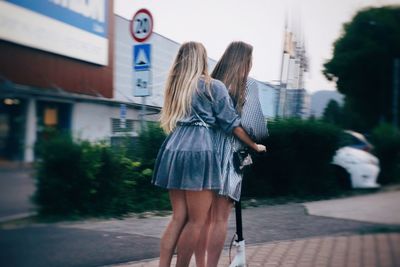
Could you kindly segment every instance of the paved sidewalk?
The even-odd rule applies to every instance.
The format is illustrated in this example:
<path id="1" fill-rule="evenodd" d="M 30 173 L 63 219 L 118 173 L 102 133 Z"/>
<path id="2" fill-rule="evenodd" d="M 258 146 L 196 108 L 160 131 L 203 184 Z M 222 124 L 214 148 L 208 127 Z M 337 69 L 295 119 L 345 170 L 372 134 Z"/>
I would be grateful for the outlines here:
<path id="1" fill-rule="evenodd" d="M 319 201 L 304 203 L 307 210 L 310 215 L 315 215 L 341 219 L 346 219 L 385 224 L 400 224 L 400 191 L 394 191 L 392 192 L 385 192 L 361 196 L 357 196 L 348 198 Z"/>
<path id="2" fill-rule="evenodd" d="M 396 267 L 400 266 L 400 233 L 381 233 L 379 234 L 353 235 L 337 236 L 328 236 L 267 243 L 247 246 L 246 251 L 247 265 L 251 267 L 256 266 L 281 267 L 342 267 L 346 266 L 351 267 Z M 147 261 L 143 261 L 114 265 L 113 267 L 158 267 L 158 259 Z M 228 250 L 225 250 L 218 266 L 229 266 Z M 195 266 L 192 259 L 191 267 Z M 173 262 L 173 267 L 176 260 L 175 256 Z"/>
<path id="3" fill-rule="evenodd" d="M 35 190 L 34 180 L 32 176 L 33 169 L 21 164 L 7 164 L 0 161 L 0 222 L 6 222 L 12 220 L 29 217 L 36 214 L 34 204 L 29 200 Z"/>

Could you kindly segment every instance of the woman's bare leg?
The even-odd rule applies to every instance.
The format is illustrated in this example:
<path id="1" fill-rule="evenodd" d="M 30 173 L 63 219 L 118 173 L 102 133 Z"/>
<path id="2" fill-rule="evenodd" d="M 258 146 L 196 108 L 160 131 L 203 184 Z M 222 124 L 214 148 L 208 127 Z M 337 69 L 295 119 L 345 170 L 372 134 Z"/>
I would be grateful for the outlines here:
<path id="1" fill-rule="evenodd" d="M 185 191 L 181 190 L 170 190 L 169 193 L 171 203 L 173 212 L 172 217 L 169 223 L 162 236 L 160 244 L 160 254 L 159 267 L 170 267 L 172 258 L 178 239 L 183 227 L 187 220 L 187 210 L 185 198 Z"/>
<path id="2" fill-rule="evenodd" d="M 186 202 L 188 215 L 188 220 L 184 227 L 181 234 L 179 238 L 177 249 L 178 249 L 177 262 L 176 267 L 185 267 L 189 266 L 191 258 L 196 247 L 197 246 L 201 231 L 203 227 L 206 222 L 213 198 L 214 193 L 209 190 L 204 190 L 202 191 L 185 191 Z"/>
<path id="3" fill-rule="evenodd" d="M 227 231 L 227 227 L 228 219 L 232 209 L 233 205 L 233 201 L 229 198 L 223 197 L 218 196 L 213 202 L 211 212 L 211 221 L 209 233 L 209 240 L 207 246 L 207 267 L 217 267 L 220 256 L 225 242 Z"/>
<path id="4" fill-rule="evenodd" d="M 196 267 L 206 267 L 206 252 L 210 226 L 211 222 L 211 212 L 212 206 L 209 212 L 207 220 L 201 231 L 199 241 L 197 245 L 194 254 L 195 252 Z"/>

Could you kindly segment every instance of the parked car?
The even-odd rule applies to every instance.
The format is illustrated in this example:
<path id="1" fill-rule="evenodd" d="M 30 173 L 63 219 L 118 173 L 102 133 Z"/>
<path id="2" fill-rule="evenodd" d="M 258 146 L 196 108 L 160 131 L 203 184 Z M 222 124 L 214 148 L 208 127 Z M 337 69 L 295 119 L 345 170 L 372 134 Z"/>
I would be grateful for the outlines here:
<path id="1" fill-rule="evenodd" d="M 363 150 L 367 152 L 371 152 L 374 147 L 373 146 L 365 137 L 365 136 L 360 133 L 354 131 L 348 130 L 344 130 L 341 135 L 340 138 L 340 146 L 343 147 L 347 146 Z"/>
<path id="2" fill-rule="evenodd" d="M 335 167 L 336 173 L 341 183 L 344 187 L 359 188 L 378 188 L 380 185 L 376 182 L 380 171 L 379 161 L 378 158 L 371 154 L 373 147 L 362 134 L 352 131 L 346 130 L 341 137 L 341 148 L 338 149 L 334 155 L 332 163 Z"/>

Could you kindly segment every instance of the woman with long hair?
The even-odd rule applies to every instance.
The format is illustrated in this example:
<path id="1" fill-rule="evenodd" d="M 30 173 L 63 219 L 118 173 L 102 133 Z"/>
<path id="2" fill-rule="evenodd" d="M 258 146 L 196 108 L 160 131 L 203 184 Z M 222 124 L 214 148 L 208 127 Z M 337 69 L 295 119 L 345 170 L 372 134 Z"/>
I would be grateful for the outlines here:
<path id="1" fill-rule="evenodd" d="M 244 148 L 244 144 L 239 139 L 225 131 L 216 130 L 214 138 L 218 153 L 221 157 L 220 161 L 222 174 L 221 187 L 217 196 L 213 201 L 208 221 L 202 231 L 201 238 L 196 250 L 196 259 L 197 267 L 213 267 L 217 266 L 220 255 L 224 245 L 227 231 L 227 223 L 234 201 L 239 201 L 240 198 L 243 174 L 235 171 L 233 160 L 233 153 Z M 236 110 L 241 118 L 241 125 L 253 140 L 259 141 L 268 136 L 267 126 L 261 109 L 261 105 L 259 101 L 257 85 L 254 80 L 248 78 L 249 73 L 252 66 L 252 46 L 243 42 L 232 42 L 227 48 L 211 74 L 212 78 L 220 80 L 225 84 Z"/>
<path id="2" fill-rule="evenodd" d="M 158 186 L 168 189 L 173 212 L 172 217 L 161 238 L 159 267 L 170 266 L 173 253 L 177 246 L 177 267 L 184 267 L 188 266 L 199 239 L 201 231 L 206 221 L 212 201 L 215 196 L 214 191 L 221 189 L 221 176 L 220 161 L 213 143 L 213 132 L 211 128 L 217 126 L 228 134 L 233 134 L 255 151 L 265 151 L 265 146 L 256 144 L 252 141 L 240 125 L 240 119 L 233 106 L 231 100 L 223 83 L 213 79 L 209 76 L 207 68 L 207 54 L 203 45 L 195 42 L 188 42 L 181 46 L 170 71 L 166 85 L 164 103 L 161 113 L 161 126 L 168 135 L 160 149 L 154 168 L 153 183 Z"/>

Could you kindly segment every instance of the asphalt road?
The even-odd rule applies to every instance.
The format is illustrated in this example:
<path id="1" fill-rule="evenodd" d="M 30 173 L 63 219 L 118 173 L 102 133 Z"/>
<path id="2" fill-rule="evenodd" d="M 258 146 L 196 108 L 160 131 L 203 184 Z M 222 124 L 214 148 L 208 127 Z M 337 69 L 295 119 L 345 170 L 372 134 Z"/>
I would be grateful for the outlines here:
<path id="1" fill-rule="evenodd" d="M 92 266 L 99 266 L 156 257 L 158 253 L 159 239 L 134 235 L 105 232 L 89 230 L 71 229 L 48 225 L 44 226 L 31 226 L 18 229 L 0 230 L 0 266 L 9 267 L 66 267 L 79 266 L 83 267 Z"/>

